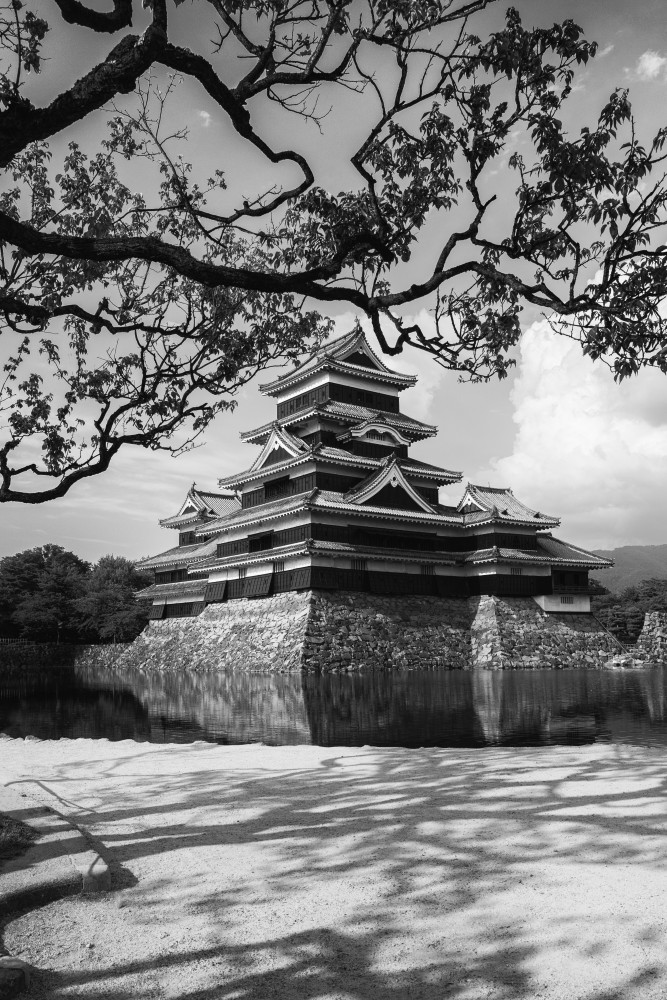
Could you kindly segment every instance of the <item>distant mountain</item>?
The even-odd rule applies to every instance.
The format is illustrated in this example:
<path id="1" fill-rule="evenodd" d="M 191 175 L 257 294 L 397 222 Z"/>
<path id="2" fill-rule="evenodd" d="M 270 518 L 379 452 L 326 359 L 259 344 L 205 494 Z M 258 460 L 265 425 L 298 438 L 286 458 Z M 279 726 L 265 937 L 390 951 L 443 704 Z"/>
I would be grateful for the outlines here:
<path id="1" fill-rule="evenodd" d="M 637 584 L 644 580 L 652 578 L 667 579 L 667 544 L 653 545 L 624 546 L 611 550 L 595 550 L 597 555 L 613 559 L 615 564 L 613 568 L 590 574 L 612 592 L 619 593 L 626 588 Z"/>

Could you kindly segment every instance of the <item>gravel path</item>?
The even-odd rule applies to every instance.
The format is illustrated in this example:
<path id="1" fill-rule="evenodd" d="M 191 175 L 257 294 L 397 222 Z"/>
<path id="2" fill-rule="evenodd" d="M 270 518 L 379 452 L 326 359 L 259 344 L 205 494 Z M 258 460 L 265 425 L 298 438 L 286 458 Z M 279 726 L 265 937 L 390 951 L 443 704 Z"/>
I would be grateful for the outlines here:
<path id="1" fill-rule="evenodd" d="M 95 897 L 69 897 L 13 920 L 4 936 L 8 951 L 41 969 L 30 992 L 33 998 L 212 998 L 216 1000 L 413 1000 L 534 998 L 647 999 L 667 996 L 667 760 L 661 751 L 617 747 L 469 750 L 414 750 L 365 748 L 168 746 L 87 740 L 44 742 L 1 740 L 0 776 L 56 808 L 95 838 L 112 869 L 115 890 Z"/>

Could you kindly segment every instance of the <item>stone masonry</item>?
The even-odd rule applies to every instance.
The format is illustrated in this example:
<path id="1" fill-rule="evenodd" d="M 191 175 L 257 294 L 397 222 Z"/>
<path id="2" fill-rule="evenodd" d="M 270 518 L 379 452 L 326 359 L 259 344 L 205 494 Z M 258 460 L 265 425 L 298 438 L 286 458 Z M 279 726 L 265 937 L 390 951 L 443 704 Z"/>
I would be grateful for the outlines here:
<path id="1" fill-rule="evenodd" d="M 116 662 L 120 669 L 124 662 L 149 672 L 204 672 L 230 668 L 245 671 L 299 671 L 316 672 L 427 667 L 494 670 L 549 667 L 612 667 L 624 650 L 591 614 L 547 614 L 530 598 L 500 598 L 488 596 L 466 599 L 386 596 L 337 591 L 304 591 L 210 605 L 198 617 L 153 621 Z"/>
<path id="2" fill-rule="evenodd" d="M 652 662 L 661 663 L 667 662 L 667 613 L 656 611 L 646 613 L 643 627 L 637 642 L 636 648 L 637 654 L 641 655 Z"/>

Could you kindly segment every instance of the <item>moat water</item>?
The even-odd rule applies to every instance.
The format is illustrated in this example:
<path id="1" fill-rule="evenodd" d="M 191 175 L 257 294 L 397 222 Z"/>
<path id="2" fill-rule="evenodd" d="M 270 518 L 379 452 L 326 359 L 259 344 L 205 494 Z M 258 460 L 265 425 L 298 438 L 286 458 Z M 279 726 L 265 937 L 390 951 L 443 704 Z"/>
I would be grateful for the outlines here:
<path id="1" fill-rule="evenodd" d="M 466 747 L 577 744 L 599 741 L 645 745 L 667 745 L 667 670 L 657 668 L 633 671 L 549 670 L 499 672 L 428 670 L 323 675 L 251 674 L 235 671 L 193 675 L 148 675 L 138 670 L 118 676 L 109 670 L 48 671 L 24 679 L 0 680 L 0 733 L 49 739 L 82 737 L 180 743 L 202 740 L 225 744 L 263 742 L 267 744 L 368 745 L 415 747 Z"/>

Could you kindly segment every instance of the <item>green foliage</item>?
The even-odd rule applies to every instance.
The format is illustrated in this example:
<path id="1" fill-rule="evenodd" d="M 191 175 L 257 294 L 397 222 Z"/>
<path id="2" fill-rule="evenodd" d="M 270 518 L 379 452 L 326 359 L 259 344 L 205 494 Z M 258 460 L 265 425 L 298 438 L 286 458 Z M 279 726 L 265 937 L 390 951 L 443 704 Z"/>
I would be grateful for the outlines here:
<path id="1" fill-rule="evenodd" d="M 105 556 L 93 567 L 58 545 L 46 545 L 0 559 L 0 635 L 25 638 L 42 642 L 87 642 L 130 641 L 141 631 L 147 620 L 147 609 L 135 600 L 134 593 L 149 583 L 147 578 L 135 570 L 131 562 L 121 557 Z"/>
<path id="2" fill-rule="evenodd" d="M 627 588 L 618 595 L 610 593 L 592 597 L 592 611 L 615 636 L 622 642 L 631 644 L 636 642 L 643 626 L 645 614 L 649 611 L 667 612 L 667 579 L 647 579 L 636 585 Z"/>

